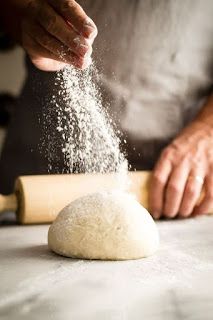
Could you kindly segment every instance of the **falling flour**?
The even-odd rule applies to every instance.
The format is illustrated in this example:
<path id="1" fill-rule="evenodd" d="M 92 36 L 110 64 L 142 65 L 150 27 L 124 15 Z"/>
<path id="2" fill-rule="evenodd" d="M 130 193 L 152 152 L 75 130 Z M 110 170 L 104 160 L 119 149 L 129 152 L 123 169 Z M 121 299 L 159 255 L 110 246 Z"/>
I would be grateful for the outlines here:
<path id="1" fill-rule="evenodd" d="M 55 86 L 57 89 L 53 95 L 51 101 L 51 112 L 55 112 L 57 117 L 56 122 L 56 126 L 57 134 L 60 138 L 61 155 L 64 163 L 64 171 L 68 173 L 102 173 L 115 172 L 124 174 L 127 170 L 127 162 L 120 150 L 120 145 L 121 141 L 117 134 L 113 121 L 107 113 L 107 108 L 102 106 L 102 99 L 95 80 L 98 76 L 97 71 L 93 64 L 85 70 L 79 70 L 71 66 L 67 66 L 62 70 L 58 72 L 55 81 Z M 49 148 L 50 172 L 52 168 L 52 160 L 55 156 L 54 147 L 54 137 L 51 135 Z"/>

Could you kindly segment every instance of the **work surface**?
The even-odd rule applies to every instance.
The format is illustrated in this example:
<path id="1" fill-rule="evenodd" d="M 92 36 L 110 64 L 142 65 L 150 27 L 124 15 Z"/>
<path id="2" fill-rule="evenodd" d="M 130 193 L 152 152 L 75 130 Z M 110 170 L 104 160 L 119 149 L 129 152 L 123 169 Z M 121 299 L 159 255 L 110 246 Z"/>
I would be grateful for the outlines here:
<path id="1" fill-rule="evenodd" d="M 213 319 L 213 217 L 201 217 L 201 218 L 179 221 L 164 221 L 158 223 L 161 241 L 160 249 L 155 255 L 149 258 L 133 261 L 114 262 L 74 260 L 57 256 L 49 251 L 47 247 L 47 236 L 48 226 L 17 226 L 13 225 L 1 226 L 0 231 L 0 319 L 18 320 L 25 319 L 77 320 L 81 319 L 94 320 L 123 320 L 127 319 L 148 320 L 198 319 L 200 320 Z"/>

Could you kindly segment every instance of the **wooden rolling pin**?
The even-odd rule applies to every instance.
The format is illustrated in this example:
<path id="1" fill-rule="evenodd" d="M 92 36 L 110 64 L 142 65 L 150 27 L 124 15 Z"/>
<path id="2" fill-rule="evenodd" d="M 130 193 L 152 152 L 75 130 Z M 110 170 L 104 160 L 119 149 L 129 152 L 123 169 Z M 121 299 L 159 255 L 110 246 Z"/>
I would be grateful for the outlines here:
<path id="1" fill-rule="evenodd" d="M 89 193 L 96 192 L 102 190 L 110 190 L 116 187 L 118 182 L 115 176 L 110 174 L 105 175 L 101 174 L 68 174 L 64 175 L 48 175 L 26 176 L 19 177 L 16 181 L 14 194 L 6 196 L 0 195 L 0 212 L 11 211 L 16 212 L 18 222 L 24 224 L 31 224 L 50 223 L 55 219 L 60 210 L 72 201 L 79 197 Z M 130 182 L 127 190 L 135 194 L 139 202 L 146 208 L 148 207 L 148 186 L 151 174 L 150 172 L 140 171 L 128 173 Z"/>
<path id="2" fill-rule="evenodd" d="M 50 223 L 55 219 L 60 210 L 72 201 L 79 197 L 89 193 L 96 192 L 102 190 L 109 190 L 115 188 L 118 182 L 114 175 L 110 174 L 105 175 L 101 174 L 69 174 L 61 175 L 47 175 L 23 176 L 18 178 L 15 183 L 15 190 L 13 194 L 6 196 L 0 195 L 0 212 L 11 211 L 16 212 L 18 222 L 22 224 L 31 224 Z M 137 197 L 138 201 L 146 207 L 148 202 L 148 185 L 150 174 L 149 172 L 137 171 L 139 172 L 129 172 L 130 184 L 128 190 L 134 193 Z"/>

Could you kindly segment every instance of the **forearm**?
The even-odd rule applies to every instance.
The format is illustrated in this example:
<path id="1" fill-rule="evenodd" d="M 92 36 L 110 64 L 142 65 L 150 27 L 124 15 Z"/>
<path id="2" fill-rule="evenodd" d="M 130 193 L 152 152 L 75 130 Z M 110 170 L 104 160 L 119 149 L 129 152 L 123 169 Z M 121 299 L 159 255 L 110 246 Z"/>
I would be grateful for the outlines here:
<path id="1" fill-rule="evenodd" d="M 195 120 L 196 121 L 204 123 L 207 127 L 209 127 L 213 129 L 213 94 L 211 94 L 201 110 L 198 114 Z"/>
<path id="2" fill-rule="evenodd" d="M 25 14 L 27 8 L 32 1 L 33 0 L 8 0 L 6 1 L 0 1 L 0 20 L 3 28 L 6 33 L 13 37 L 16 41 L 21 42 L 21 22 Z"/>

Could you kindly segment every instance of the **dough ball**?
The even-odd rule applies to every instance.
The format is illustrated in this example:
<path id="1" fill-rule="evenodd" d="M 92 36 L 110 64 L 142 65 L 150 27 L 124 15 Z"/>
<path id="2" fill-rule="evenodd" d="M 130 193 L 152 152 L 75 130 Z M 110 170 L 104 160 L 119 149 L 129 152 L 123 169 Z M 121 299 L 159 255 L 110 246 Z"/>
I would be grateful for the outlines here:
<path id="1" fill-rule="evenodd" d="M 49 229 L 48 238 L 48 242 L 49 248 L 58 254 L 69 257 L 88 259 L 115 260 L 119 260 L 136 259 L 149 256 L 157 250 L 159 242 L 158 232 L 155 223 L 147 210 L 138 203 L 133 196 L 123 192 L 116 192 L 101 192 L 87 195 L 72 202 L 61 211 Z"/>

